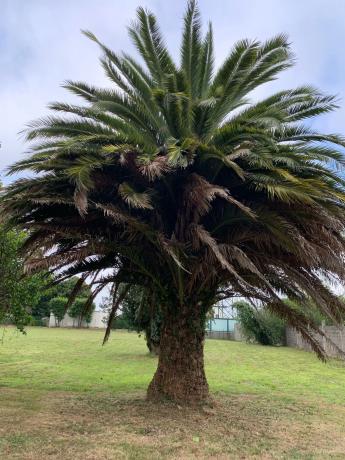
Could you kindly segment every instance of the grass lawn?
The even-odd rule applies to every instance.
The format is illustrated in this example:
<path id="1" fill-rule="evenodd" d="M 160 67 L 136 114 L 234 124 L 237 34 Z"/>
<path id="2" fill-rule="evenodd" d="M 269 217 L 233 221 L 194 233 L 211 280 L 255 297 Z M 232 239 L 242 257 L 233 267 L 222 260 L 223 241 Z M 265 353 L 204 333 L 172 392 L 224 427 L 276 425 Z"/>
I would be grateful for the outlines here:
<path id="1" fill-rule="evenodd" d="M 265 347 L 225 341 L 210 340 L 206 341 L 206 371 L 215 402 L 212 406 L 194 410 L 169 404 L 153 405 L 145 401 L 145 389 L 151 379 L 156 366 L 156 359 L 148 356 L 143 338 L 131 333 L 115 331 L 106 347 L 101 347 L 102 331 L 35 328 L 29 328 L 25 337 L 11 328 L 3 329 L 3 342 L 0 346 L 0 459 L 163 459 L 214 458 L 218 459 L 257 458 L 308 459 L 345 458 L 345 363 L 334 360 L 324 365 L 312 354 L 292 349 Z"/>

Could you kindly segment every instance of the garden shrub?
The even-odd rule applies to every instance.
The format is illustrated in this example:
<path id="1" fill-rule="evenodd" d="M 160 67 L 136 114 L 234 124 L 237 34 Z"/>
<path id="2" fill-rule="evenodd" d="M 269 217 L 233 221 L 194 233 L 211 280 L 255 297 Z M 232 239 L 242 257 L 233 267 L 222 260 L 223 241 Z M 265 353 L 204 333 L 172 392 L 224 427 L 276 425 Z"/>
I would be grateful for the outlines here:
<path id="1" fill-rule="evenodd" d="M 257 342 L 263 345 L 283 345 L 285 338 L 285 322 L 269 311 L 265 308 L 257 309 L 252 307 L 249 303 L 242 301 L 236 302 L 233 306 L 237 309 L 237 317 L 240 324 L 242 333 L 247 341 Z"/>

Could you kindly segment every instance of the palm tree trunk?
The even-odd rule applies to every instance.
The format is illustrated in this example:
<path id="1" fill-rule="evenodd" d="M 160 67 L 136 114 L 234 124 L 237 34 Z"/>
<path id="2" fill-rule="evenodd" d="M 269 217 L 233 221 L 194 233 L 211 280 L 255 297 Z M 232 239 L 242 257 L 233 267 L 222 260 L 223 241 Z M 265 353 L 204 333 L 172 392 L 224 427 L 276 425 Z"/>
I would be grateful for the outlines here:
<path id="1" fill-rule="evenodd" d="M 166 315 L 162 326 L 158 367 L 152 381 L 149 386 L 147 393 L 148 399 L 154 400 L 169 399 L 181 403 L 199 403 L 207 400 L 209 396 L 209 391 L 204 369 L 204 360 L 203 351 L 204 347 L 205 327 L 204 320 L 201 315 L 191 315 L 190 308 L 185 308 L 173 314 Z"/>

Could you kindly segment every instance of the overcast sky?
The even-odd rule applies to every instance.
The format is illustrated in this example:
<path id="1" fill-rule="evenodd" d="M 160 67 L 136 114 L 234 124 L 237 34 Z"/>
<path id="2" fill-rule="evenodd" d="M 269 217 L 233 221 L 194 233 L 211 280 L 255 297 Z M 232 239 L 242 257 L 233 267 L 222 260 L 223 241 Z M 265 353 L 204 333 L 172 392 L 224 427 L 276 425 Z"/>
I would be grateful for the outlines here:
<path id="1" fill-rule="evenodd" d="M 89 29 L 114 50 L 134 51 L 128 39 L 126 27 L 135 16 L 137 5 L 145 6 L 157 14 L 166 41 L 174 56 L 178 54 L 185 0 L 29 0 L 0 0 L 0 93 L 1 109 L 0 138 L 2 145 L 0 152 L 0 172 L 5 183 L 12 179 L 3 178 L 3 169 L 12 162 L 19 159 L 27 149 L 18 133 L 26 123 L 47 113 L 47 103 L 53 101 L 71 101 L 73 97 L 59 86 L 66 79 L 83 80 L 92 84 L 110 86 L 97 62 L 100 52 L 96 45 L 80 33 L 80 29 Z M 345 26 L 345 0 L 199 0 L 200 7 L 205 26 L 210 19 L 214 25 L 216 60 L 217 65 L 226 56 L 235 41 L 242 38 L 257 38 L 263 40 L 281 32 L 288 33 L 297 57 L 297 66 L 283 74 L 280 80 L 263 87 L 255 97 L 263 96 L 277 89 L 308 83 L 315 85 L 327 92 L 339 95 L 344 108 L 323 117 L 315 123 L 325 131 L 345 133 L 343 122 L 345 111 Z"/>

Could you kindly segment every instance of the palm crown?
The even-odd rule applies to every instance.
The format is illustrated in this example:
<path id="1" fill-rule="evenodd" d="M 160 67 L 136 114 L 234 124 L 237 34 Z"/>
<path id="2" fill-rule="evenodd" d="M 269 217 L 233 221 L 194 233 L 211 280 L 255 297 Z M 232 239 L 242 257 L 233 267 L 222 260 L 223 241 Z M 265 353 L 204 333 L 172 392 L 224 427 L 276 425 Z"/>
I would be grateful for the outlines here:
<path id="1" fill-rule="evenodd" d="M 3 198 L 3 207 L 11 222 L 31 231 L 25 246 L 29 269 L 49 267 L 59 280 L 79 274 L 83 280 L 90 276 L 95 295 L 108 283 L 125 283 L 142 285 L 152 308 L 181 308 L 186 304 L 195 306 L 202 317 L 219 298 L 237 295 L 259 300 L 298 328 L 319 354 L 323 351 L 310 331 L 317 328 L 306 312 L 309 298 L 335 320 L 339 320 L 345 307 L 330 291 L 325 280 L 344 279 L 344 182 L 334 168 L 344 162 L 339 146 L 345 146 L 341 136 L 320 134 L 305 126 L 303 120 L 334 110 L 336 100 L 309 86 L 282 91 L 256 103 L 250 102 L 247 95 L 257 87 L 276 78 L 279 72 L 291 66 L 294 60 L 286 36 L 280 35 L 266 42 L 243 40 L 237 43 L 218 70 L 214 70 L 212 26 L 202 37 L 199 13 L 195 2 L 190 0 L 185 14 L 180 63 L 175 63 L 163 41 L 154 15 L 142 8 L 137 9 L 137 21 L 129 27 L 129 34 L 143 61 L 142 65 L 126 53 L 116 54 L 89 32 L 84 33 L 104 51 L 100 62 L 112 84 L 112 89 L 101 89 L 79 82 L 68 81 L 64 87 L 87 102 L 81 106 L 53 102 L 49 107 L 63 116 L 50 116 L 30 124 L 26 135 L 28 140 L 36 140 L 29 157 L 11 166 L 10 173 L 33 171 L 36 176 L 18 180 L 8 187 Z M 305 310 L 296 310 L 281 301 L 284 294 L 305 305 Z"/>

